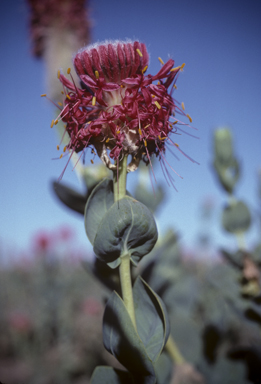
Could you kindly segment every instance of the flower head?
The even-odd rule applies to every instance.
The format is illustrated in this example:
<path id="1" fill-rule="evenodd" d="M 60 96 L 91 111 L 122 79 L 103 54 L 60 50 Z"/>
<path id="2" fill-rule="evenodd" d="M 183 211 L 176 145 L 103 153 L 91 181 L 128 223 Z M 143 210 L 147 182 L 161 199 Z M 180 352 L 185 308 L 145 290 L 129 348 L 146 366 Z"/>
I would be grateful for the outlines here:
<path id="1" fill-rule="evenodd" d="M 66 148 L 73 153 L 83 151 L 88 147 L 92 147 L 109 169 L 116 169 L 118 160 L 127 155 L 131 155 L 132 159 L 128 166 L 128 171 L 134 171 L 142 158 L 148 164 L 153 154 L 163 160 L 167 142 L 182 152 L 177 144 L 172 141 L 169 136 L 177 131 L 176 124 L 180 122 L 175 116 L 176 111 L 187 117 L 192 122 L 190 116 L 184 114 L 184 103 L 180 108 L 172 97 L 177 76 L 185 65 L 174 68 L 174 61 L 170 58 L 165 64 L 159 57 L 162 67 L 156 75 L 145 75 L 149 61 L 149 56 L 145 45 L 137 41 L 133 42 L 114 41 L 98 45 L 92 45 L 80 50 L 74 58 L 75 69 L 81 81 L 82 88 L 77 88 L 72 77 L 70 81 L 58 71 L 58 76 L 64 87 L 65 97 L 64 104 L 57 120 L 62 119 L 66 124 L 66 130 L 70 137 L 70 141 Z M 66 73 L 70 74 L 70 68 Z M 114 159 L 114 165 L 110 161 Z"/>

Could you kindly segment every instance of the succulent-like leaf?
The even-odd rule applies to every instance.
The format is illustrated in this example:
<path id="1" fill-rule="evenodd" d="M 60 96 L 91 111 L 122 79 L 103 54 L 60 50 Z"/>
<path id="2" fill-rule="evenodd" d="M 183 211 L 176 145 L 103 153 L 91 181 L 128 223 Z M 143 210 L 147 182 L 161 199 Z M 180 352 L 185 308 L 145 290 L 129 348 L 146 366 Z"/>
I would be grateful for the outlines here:
<path id="1" fill-rule="evenodd" d="M 107 263 L 115 262 L 114 268 L 117 266 L 117 259 L 122 255 L 129 253 L 131 254 L 131 261 L 135 264 L 145 255 L 150 252 L 156 243 L 158 234 L 154 217 L 148 208 L 134 199 L 128 196 L 114 203 L 103 217 L 98 228 L 93 245 L 96 256 Z M 97 228 L 98 218 L 94 220 Z M 95 217 L 95 212 L 91 215 Z M 92 235 L 95 230 L 91 230 Z"/>
<path id="2" fill-rule="evenodd" d="M 104 179 L 95 187 L 90 195 L 86 204 L 85 211 L 85 227 L 86 233 L 92 245 L 93 245 L 96 234 L 99 226 L 104 216 L 108 210 L 114 203 L 113 184 L 112 180 L 108 179 Z"/>
<path id="3" fill-rule="evenodd" d="M 140 377 L 140 381 L 135 380 L 135 383 L 154 384 L 156 383 L 155 371 L 154 370 L 153 365 L 139 336 L 135 329 L 124 303 L 118 294 L 114 291 L 111 295 L 106 305 L 103 321 L 103 340 L 105 348 L 113 355 L 117 358 L 119 362 L 129 370 L 136 378 Z"/>
<path id="4" fill-rule="evenodd" d="M 98 366 L 100 367 L 96 367 L 91 378 L 91 384 L 133 384 L 135 383 L 129 372 L 122 371 L 111 367 L 103 366 Z"/>
<path id="5" fill-rule="evenodd" d="M 168 315 L 164 304 L 160 298 L 141 277 L 138 277 L 135 282 L 133 289 L 133 296 L 135 309 L 135 313 L 138 333 L 146 349 L 148 355 L 153 362 L 157 360 L 166 343 L 169 336 L 170 330 Z"/>
<path id="6" fill-rule="evenodd" d="M 222 219 L 222 223 L 225 230 L 231 233 L 235 234 L 244 232 L 248 230 L 250 226 L 251 222 L 251 216 L 248 207 L 241 201 L 236 201 L 238 202 L 234 202 L 226 207 L 223 211 Z"/>
<path id="7" fill-rule="evenodd" d="M 61 183 L 54 181 L 52 184 L 54 192 L 61 202 L 71 209 L 79 213 L 84 214 L 84 210 L 87 199 L 87 195 L 84 195 L 65 185 Z"/>
<path id="8" fill-rule="evenodd" d="M 156 374 L 157 380 L 157 384 L 169 384 L 171 383 L 171 379 L 173 372 L 173 362 L 170 357 L 166 352 L 162 352 L 158 359 L 155 363 L 154 366 Z"/>

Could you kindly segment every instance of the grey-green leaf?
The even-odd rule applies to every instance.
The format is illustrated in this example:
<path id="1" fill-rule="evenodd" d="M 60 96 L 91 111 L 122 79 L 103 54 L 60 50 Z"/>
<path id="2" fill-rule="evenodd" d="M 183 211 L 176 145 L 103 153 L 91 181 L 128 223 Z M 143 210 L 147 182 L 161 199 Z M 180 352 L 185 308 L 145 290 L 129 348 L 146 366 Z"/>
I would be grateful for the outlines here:
<path id="1" fill-rule="evenodd" d="M 158 237 L 156 224 L 153 216 L 149 209 L 143 204 L 128 196 L 125 196 L 124 198 L 114 203 L 108 210 L 102 219 L 99 226 L 93 245 L 96 256 L 107 263 L 113 262 L 126 253 L 130 253 L 132 262 L 135 264 L 144 256 L 150 252 L 156 243 Z"/>
<path id="2" fill-rule="evenodd" d="M 96 367 L 91 378 L 91 384 L 134 384 L 133 378 L 131 376 L 129 372 L 122 371 L 111 367 L 103 366 L 98 366 L 100 367 Z"/>
<path id="3" fill-rule="evenodd" d="M 140 338 L 135 329 L 124 303 L 118 294 L 114 291 L 111 295 L 106 305 L 103 322 L 103 342 L 106 349 L 117 358 L 119 362 L 129 370 L 137 379 L 134 383 L 154 384 L 156 383 L 155 372 L 152 363 Z"/>
<path id="4" fill-rule="evenodd" d="M 238 202 L 234 202 L 226 207 L 223 211 L 222 219 L 222 223 L 225 230 L 231 233 L 235 234 L 244 232 L 248 230 L 250 226 L 251 222 L 251 216 L 248 207 L 241 201 L 236 201 Z"/>
<path id="5" fill-rule="evenodd" d="M 138 333 L 146 349 L 148 355 L 153 362 L 157 360 L 168 339 L 170 331 L 168 316 L 164 303 L 160 298 L 140 276 L 136 280 L 133 289 L 133 296 L 135 308 L 135 313 Z"/>
<path id="6" fill-rule="evenodd" d="M 86 233 L 92 245 L 93 245 L 96 234 L 99 226 L 104 216 L 108 210 L 114 203 L 113 184 L 112 180 L 108 179 L 104 179 L 95 187 L 89 197 L 85 207 L 85 227 Z"/>
<path id="7" fill-rule="evenodd" d="M 84 195 L 65 185 L 61 183 L 54 181 L 52 184 L 54 192 L 61 202 L 71 209 L 79 213 L 84 214 L 84 208 L 86 203 L 87 197 L 87 195 Z"/>

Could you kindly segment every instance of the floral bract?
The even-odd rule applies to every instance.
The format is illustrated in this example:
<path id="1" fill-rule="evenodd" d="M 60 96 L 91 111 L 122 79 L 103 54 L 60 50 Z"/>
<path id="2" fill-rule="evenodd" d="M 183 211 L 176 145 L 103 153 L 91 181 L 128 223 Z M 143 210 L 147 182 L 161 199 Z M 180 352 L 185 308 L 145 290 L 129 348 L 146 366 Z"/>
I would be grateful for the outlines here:
<path id="1" fill-rule="evenodd" d="M 77 73 L 81 80 L 82 88 L 76 87 L 72 77 L 70 82 L 64 75 L 58 72 L 58 76 L 64 87 L 65 97 L 64 104 L 58 119 L 62 119 L 66 124 L 66 130 L 71 138 L 67 148 L 70 152 L 80 152 L 91 146 L 109 169 L 117 169 L 117 163 L 124 155 L 131 155 L 132 159 L 128 166 L 128 171 L 134 171 L 142 158 L 147 164 L 153 154 L 163 160 L 167 141 L 182 152 L 177 144 L 171 141 L 170 134 L 177 131 L 176 125 L 179 121 L 175 118 L 175 113 L 178 112 L 188 117 L 192 121 L 189 115 L 185 115 L 183 108 L 178 107 L 171 95 L 175 87 L 175 81 L 178 74 L 184 65 L 174 68 L 174 62 L 171 58 L 164 64 L 161 59 L 162 67 L 156 75 L 144 75 L 148 67 L 149 56 L 145 45 L 137 41 L 133 42 L 115 42 L 90 46 L 79 51 L 74 58 L 74 65 Z M 110 161 L 114 159 L 114 164 Z"/>

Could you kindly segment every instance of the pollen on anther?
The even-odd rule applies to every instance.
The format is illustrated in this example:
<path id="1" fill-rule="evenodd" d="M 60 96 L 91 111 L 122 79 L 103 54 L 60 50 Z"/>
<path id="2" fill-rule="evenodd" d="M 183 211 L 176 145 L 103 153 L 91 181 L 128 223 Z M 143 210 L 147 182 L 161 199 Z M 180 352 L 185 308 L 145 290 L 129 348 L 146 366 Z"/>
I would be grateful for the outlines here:
<path id="1" fill-rule="evenodd" d="M 120 130 L 118 130 L 117 129 L 116 134 L 119 134 L 120 132 Z"/>
<path id="2" fill-rule="evenodd" d="M 58 144 L 57 146 L 57 150 L 61 149 L 60 148 Z"/>
<path id="3" fill-rule="evenodd" d="M 188 114 L 185 115 L 188 117 L 188 118 L 190 122 L 191 123 L 192 123 L 192 119 L 190 115 Z"/>
<path id="4" fill-rule="evenodd" d="M 63 148 L 63 152 L 66 152 L 67 147 L 66 146 Z"/>
<path id="5" fill-rule="evenodd" d="M 66 97 L 70 100 L 71 100 L 71 98 L 67 93 Z"/>
<path id="6" fill-rule="evenodd" d="M 95 71 L 95 75 L 96 79 L 99 79 L 99 73 L 96 69 Z"/>
<path id="7" fill-rule="evenodd" d="M 148 66 L 145 66 L 142 70 L 143 75 L 144 74 L 148 68 Z"/>
<path id="8" fill-rule="evenodd" d="M 97 97 L 93 96 L 92 101 L 92 106 L 95 106 L 96 102 L 96 98 Z"/>
<path id="9" fill-rule="evenodd" d="M 67 74 L 70 74 L 71 70 L 71 68 L 68 68 L 67 70 Z"/>
<path id="10" fill-rule="evenodd" d="M 160 58 L 162 57 L 158 57 L 158 59 L 162 65 L 164 65 L 164 61 Z"/>
<path id="11" fill-rule="evenodd" d="M 147 147 L 147 143 L 146 139 L 144 139 L 144 143 L 145 147 Z"/>
<path id="12" fill-rule="evenodd" d="M 180 68 L 182 71 L 185 65 L 185 63 L 183 63 Z"/>
<path id="13" fill-rule="evenodd" d="M 90 160 L 91 164 L 94 164 L 94 161 L 92 159 Z"/>
<path id="14" fill-rule="evenodd" d="M 173 68 L 169 71 L 172 72 L 182 69 L 181 68 L 180 66 L 179 66 L 174 68 Z"/>
<path id="15" fill-rule="evenodd" d="M 158 109 L 161 109 L 161 107 L 159 103 L 157 102 L 159 101 L 155 101 L 155 105 L 156 105 Z"/>
<path id="16" fill-rule="evenodd" d="M 174 143 L 176 147 L 179 147 L 179 144 L 175 143 Z"/>
<path id="17" fill-rule="evenodd" d="M 54 120 L 52 120 L 50 127 L 53 128 L 54 124 Z"/>
<path id="18" fill-rule="evenodd" d="M 184 101 L 183 103 L 182 101 L 181 106 L 184 112 L 185 108 Z"/>
<path id="19" fill-rule="evenodd" d="M 58 124 L 58 120 L 57 118 L 54 122 L 55 126 L 56 125 Z"/>
<path id="20" fill-rule="evenodd" d="M 57 75 L 58 79 L 60 79 L 60 70 L 58 70 Z"/>
<path id="21" fill-rule="evenodd" d="M 105 142 L 108 143 L 110 140 L 110 138 L 107 138 Z"/>
<path id="22" fill-rule="evenodd" d="M 41 94 L 41 97 L 46 97 L 46 94 Z"/>
<path id="23" fill-rule="evenodd" d="M 140 128 L 139 127 L 138 131 L 141 136 L 142 134 L 142 132 Z"/>
<path id="24" fill-rule="evenodd" d="M 177 85 L 175 84 L 172 86 L 176 89 L 177 89 Z"/>
<path id="25" fill-rule="evenodd" d="M 60 106 L 64 105 L 60 102 L 58 102 L 58 105 Z"/>
<path id="26" fill-rule="evenodd" d="M 61 154 L 59 158 L 61 159 L 63 156 L 63 154 Z"/>
<path id="27" fill-rule="evenodd" d="M 139 51 L 141 50 L 137 48 L 136 50 L 140 57 L 143 57 L 143 55 L 141 51 Z"/>

